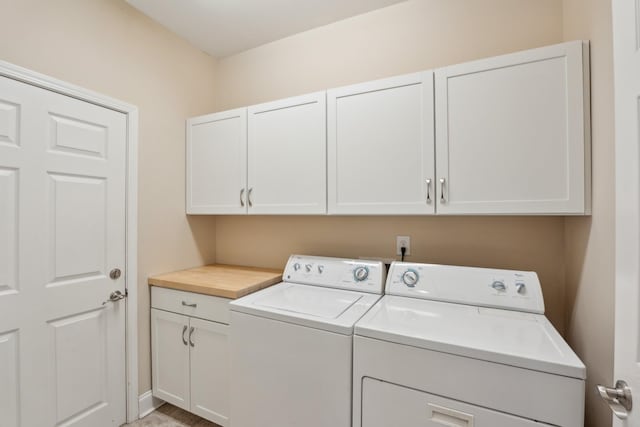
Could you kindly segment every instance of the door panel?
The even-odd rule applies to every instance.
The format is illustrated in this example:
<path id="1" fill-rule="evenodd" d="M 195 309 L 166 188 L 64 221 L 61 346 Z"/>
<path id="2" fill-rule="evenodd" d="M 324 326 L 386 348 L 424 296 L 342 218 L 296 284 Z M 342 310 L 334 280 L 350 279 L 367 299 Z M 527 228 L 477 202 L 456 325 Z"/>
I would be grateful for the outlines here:
<path id="1" fill-rule="evenodd" d="M 545 214 L 585 214 L 589 206 L 590 161 L 588 83 L 588 47 L 577 41 L 447 67 L 436 71 L 436 148 L 438 213 L 453 214 Z"/>
<path id="2" fill-rule="evenodd" d="M 17 198 L 18 190 L 18 174 L 16 169 L 0 168 L 0 295 L 4 293 L 18 290 L 18 202 Z"/>
<path id="3" fill-rule="evenodd" d="M 550 425 L 522 418 L 434 395 L 417 390 L 367 377 L 363 379 L 362 392 L 362 427 L 502 427 L 541 427 Z"/>
<path id="4" fill-rule="evenodd" d="M 324 91 L 302 96 L 250 107 L 248 111 L 248 212 L 254 214 L 322 214 L 326 212 L 326 97 Z"/>
<path id="5" fill-rule="evenodd" d="M 106 180 L 102 178 L 56 174 L 48 173 L 50 181 L 49 194 L 50 230 L 51 234 L 50 249 L 50 274 L 51 282 L 59 282 L 82 278 L 87 278 L 106 275 L 106 249 L 107 213 Z"/>
<path id="6" fill-rule="evenodd" d="M 15 426 L 19 425 L 19 416 L 18 399 L 20 387 L 18 374 L 19 370 L 18 335 L 18 331 L 9 331 L 11 332 L 0 333 L 0 425 L 5 426 Z"/>
<path id="7" fill-rule="evenodd" d="M 228 336 L 230 326 L 217 323 L 191 318 L 190 323 L 194 333 L 190 335 L 190 340 L 193 344 L 190 355 L 191 367 L 191 412 L 223 426 L 228 425 L 230 405 L 229 398 L 230 382 L 230 362 Z"/>
<path id="8" fill-rule="evenodd" d="M 0 86 L 0 324 L 15 332 L 19 365 L 17 369 L 19 421 L 6 422 L 0 411 L 0 425 L 42 427 L 60 423 L 65 425 L 118 426 L 125 422 L 126 396 L 125 365 L 125 302 L 102 304 L 116 290 L 125 293 L 124 275 L 114 281 L 107 275 L 112 268 L 125 269 L 126 115 L 102 107 L 2 77 Z"/>
<path id="9" fill-rule="evenodd" d="M 433 72 L 424 72 L 351 86 L 328 91 L 328 200 L 329 214 L 411 214 L 434 213 L 434 161 Z"/>
<path id="10" fill-rule="evenodd" d="M 615 170 L 616 174 L 615 237 L 616 276 L 615 281 L 615 326 L 614 383 L 618 380 L 623 380 L 628 383 L 633 393 L 633 406 L 626 420 L 613 417 L 615 427 L 634 427 L 640 425 L 640 411 L 637 406 L 638 392 L 640 388 L 640 271 L 638 267 L 640 256 L 640 75 L 640 1 L 614 0 L 612 4 L 615 102 Z M 602 402 L 592 402 L 593 406 Z M 602 384 L 610 387 L 614 384 Z"/>
<path id="11" fill-rule="evenodd" d="M 189 319 L 188 317 L 152 308 L 151 313 L 152 345 L 152 353 L 153 395 L 170 403 L 186 410 L 190 410 L 190 394 L 189 383 L 190 379 L 188 335 Z"/>
<path id="12" fill-rule="evenodd" d="M 187 214 L 246 214 L 247 150 L 246 107 L 225 112 L 194 118 L 187 121 Z"/>
<path id="13" fill-rule="evenodd" d="M 100 419 L 106 416 L 99 412 L 107 409 L 108 399 L 107 385 L 109 382 L 106 363 L 108 342 L 107 319 L 107 312 L 103 309 L 98 309 L 93 311 L 49 322 L 51 346 L 53 353 L 50 362 L 54 376 L 56 396 L 56 424 L 66 423 L 71 426 L 81 421 L 84 425 L 90 421 L 99 425 Z"/>
<path id="14" fill-rule="evenodd" d="M 19 105 L 11 102 L 0 100 L 0 144 L 10 146 L 18 146 L 19 144 L 18 134 L 19 120 Z"/>

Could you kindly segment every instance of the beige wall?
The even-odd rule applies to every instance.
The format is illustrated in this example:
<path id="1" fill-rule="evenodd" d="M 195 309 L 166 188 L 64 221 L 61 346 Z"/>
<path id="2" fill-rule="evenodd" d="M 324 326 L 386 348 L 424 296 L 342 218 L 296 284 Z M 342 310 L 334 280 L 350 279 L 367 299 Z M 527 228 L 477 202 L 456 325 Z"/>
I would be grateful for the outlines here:
<path id="1" fill-rule="evenodd" d="M 565 224 L 565 245 L 567 300 L 567 340 L 588 367 L 586 427 L 603 427 L 611 425 L 611 412 L 596 394 L 594 388 L 596 383 L 613 384 L 614 291 L 614 243 L 614 204 L 614 114 L 611 0 L 563 0 L 564 14 L 564 38 L 568 40 L 580 38 L 591 40 L 591 75 L 593 179 L 593 213 L 591 217 L 577 218 L 567 218 Z"/>
<path id="2" fill-rule="evenodd" d="M 363 81 L 426 69 L 513 51 L 556 43 L 562 40 L 562 3 L 557 0 L 412 0 L 296 35 L 220 60 L 217 81 L 219 88 L 216 98 L 219 110 L 246 105 Z"/>
<path id="3" fill-rule="evenodd" d="M 413 0 L 303 33 L 221 60 L 217 72 L 217 111 L 362 81 L 421 70 L 477 58 L 556 43 L 562 40 L 562 3 L 555 0 Z M 216 253 L 218 262 L 282 267 L 291 252 L 352 257 L 363 256 L 395 257 L 395 235 L 410 235 L 412 239 L 412 260 L 468 265 L 536 270 L 540 275 L 544 288 L 548 316 L 560 331 L 564 331 L 564 218 L 534 217 L 221 217 L 217 219 Z"/>
<path id="4" fill-rule="evenodd" d="M 146 277 L 150 274 L 197 265 L 215 258 L 215 218 L 185 218 L 184 210 L 184 119 L 213 110 L 215 66 L 214 60 L 128 6 L 124 1 L 106 0 L 59 0 L 55 1 L 31 0 L 0 0 L 2 23 L 0 27 L 0 59 L 106 94 L 138 106 L 140 115 L 139 140 L 139 316 L 140 392 L 150 389 L 149 304 Z"/>

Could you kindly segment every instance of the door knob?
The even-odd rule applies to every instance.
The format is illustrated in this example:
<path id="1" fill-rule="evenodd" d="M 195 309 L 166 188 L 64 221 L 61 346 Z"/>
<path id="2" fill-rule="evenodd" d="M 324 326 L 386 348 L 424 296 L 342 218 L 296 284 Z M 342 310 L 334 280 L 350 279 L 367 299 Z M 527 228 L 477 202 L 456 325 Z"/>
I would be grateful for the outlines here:
<path id="1" fill-rule="evenodd" d="M 118 290 L 116 290 L 110 294 L 109 299 L 103 302 L 102 305 L 104 305 L 110 302 L 116 302 L 125 298 L 127 295 Z"/>
<path id="2" fill-rule="evenodd" d="M 632 398 L 631 389 L 625 381 L 619 380 L 616 383 L 615 388 L 611 388 L 600 385 L 597 385 L 597 389 L 600 395 L 609 405 L 615 416 L 621 419 L 625 419 L 628 417 L 628 413 L 632 408 Z"/>

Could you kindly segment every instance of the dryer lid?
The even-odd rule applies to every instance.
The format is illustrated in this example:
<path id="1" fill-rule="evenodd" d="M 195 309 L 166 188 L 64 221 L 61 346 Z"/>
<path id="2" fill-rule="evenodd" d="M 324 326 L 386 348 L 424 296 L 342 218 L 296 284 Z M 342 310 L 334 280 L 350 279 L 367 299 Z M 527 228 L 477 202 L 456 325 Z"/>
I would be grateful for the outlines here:
<path id="1" fill-rule="evenodd" d="M 566 343 L 544 315 L 507 310 L 387 295 L 366 314 L 355 326 L 355 335 L 368 337 L 426 349 L 549 373 L 582 379 L 586 376 L 585 366 Z"/>

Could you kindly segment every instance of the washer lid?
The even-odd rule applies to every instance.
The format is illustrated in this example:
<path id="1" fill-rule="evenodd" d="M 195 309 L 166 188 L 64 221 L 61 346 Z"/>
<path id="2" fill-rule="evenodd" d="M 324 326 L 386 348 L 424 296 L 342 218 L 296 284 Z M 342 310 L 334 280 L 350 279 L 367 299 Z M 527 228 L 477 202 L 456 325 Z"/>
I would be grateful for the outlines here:
<path id="1" fill-rule="evenodd" d="M 355 326 L 355 334 L 362 336 L 503 364 L 581 379 L 586 379 L 586 370 L 584 365 L 549 322 L 544 315 L 489 308 L 387 295 L 366 314 Z"/>
<path id="2" fill-rule="evenodd" d="M 241 298 L 230 303 L 231 310 L 282 321 L 348 335 L 353 334 L 353 327 L 356 321 L 379 300 L 380 296 L 374 294 L 290 283 L 284 282 Z"/>
<path id="3" fill-rule="evenodd" d="M 343 313 L 360 299 L 363 295 L 342 291 L 334 291 L 328 292 L 320 291 L 316 288 L 308 286 L 282 286 L 272 292 L 261 295 L 254 301 L 254 306 L 265 309 L 276 309 L 289 312 L 308 315 L 324 319 L 335 319 Z"/>

